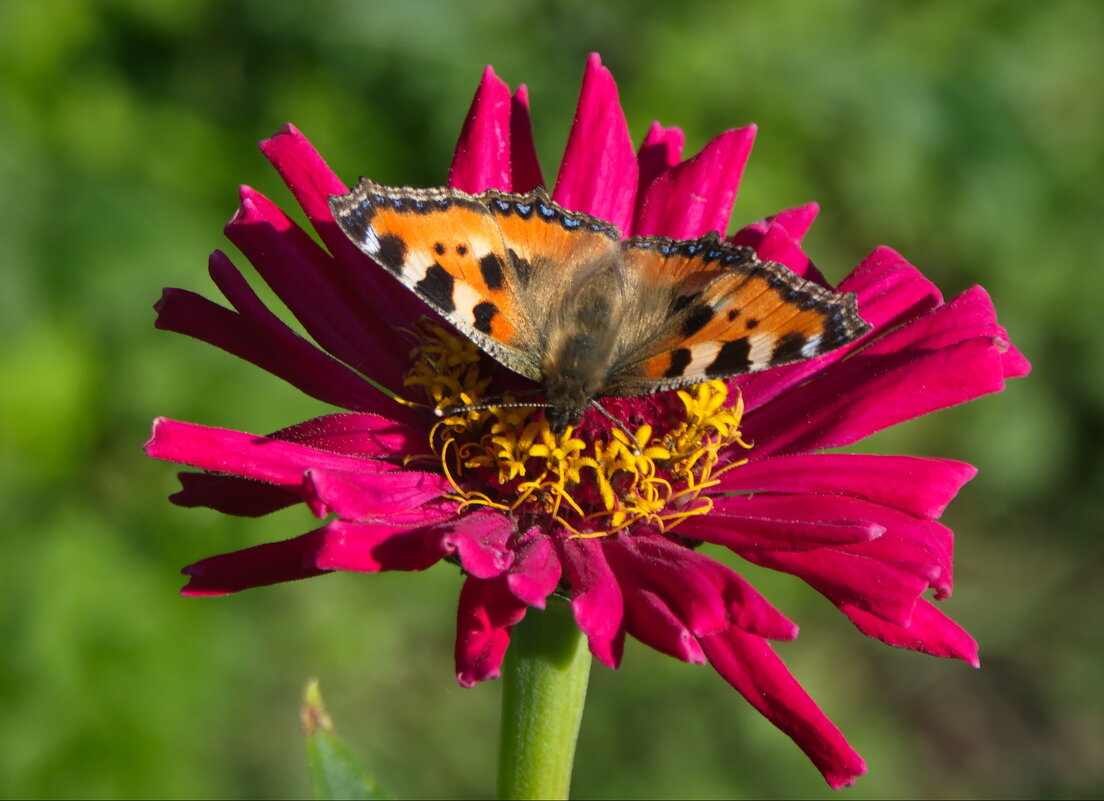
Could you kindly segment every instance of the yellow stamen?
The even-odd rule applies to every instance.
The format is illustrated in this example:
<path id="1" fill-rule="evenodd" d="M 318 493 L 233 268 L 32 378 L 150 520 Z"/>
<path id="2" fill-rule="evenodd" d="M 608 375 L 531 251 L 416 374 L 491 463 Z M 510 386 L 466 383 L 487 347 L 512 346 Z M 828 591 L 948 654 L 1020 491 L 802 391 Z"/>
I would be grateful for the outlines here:
<path id="1" fill-rule="evenodd" d="M 491 380 L 480 375 L 481 352 L 468 340 L 423 319 L 415 332 L 420 342 L 412 352 L 414 363 L 404 383 L 421 389 L 434 410 L 454 410 L 430 430 L 430 444 L 454 492 L 450 496 L 464 506 L 486 506 L 515 512 L 551 515 L 574 538 L 606 537 L 641 522 L 666 532 L 690 517 L 711 512 L 712 500 L 701 493 L 717 484 L 720 475 L 746 459 L 716 469 L 721 449 L 735 444 L 746 449 L 752 446 L 741 438 L 742 398 L 727 407 L 728 389 L 722 381 L 705 382 L 677 392 L 685 411 L 684 418 L 666 432 L 657 433 L 652 425 L 641 425 L 631 437 L 617 427 L 610 428 L 607 438 L 587 442 L 569 429 L 556 436 L 543 417 L 524 407 L 471 409 L 484 399 Z"/>

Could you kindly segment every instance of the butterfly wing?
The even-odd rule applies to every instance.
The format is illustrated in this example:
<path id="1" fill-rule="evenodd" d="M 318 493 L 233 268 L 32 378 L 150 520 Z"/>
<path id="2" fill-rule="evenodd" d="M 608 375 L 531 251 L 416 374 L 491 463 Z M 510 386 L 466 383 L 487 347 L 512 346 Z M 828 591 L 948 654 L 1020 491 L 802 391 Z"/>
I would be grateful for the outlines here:
<path id="1" fill-rule="evenodd" d="M 474 196 L 449 187 L 433 188 L 388 187 L 363 178 L 351 193 L 329 198 L 335 220 L 350 239 L 491 356 L 515 372 L 534 380 L 541 380 L 549 346 L 547 336 L 564 301 L 580 283 L 603 264 L 617 259 L 620 236 L 614 227 L 583 214 L 566 211 L 551 201 L 541 187 L 525 195 L 490 191 Z"/>
<path id="2" fill-rule="evenodd" d="M 623 243 L 623 262 L 629 287 L 639 287 L 639 294 L 626 301 L 631 308 L 641 308 L 641 314 L 627 315 L 622 344 L 603 395 L 634 395 L 675 388 L 700 381 L 733 376 L 812 358 L 855 340 L 871 327 L 859 317 L 854 294 L 835 293 L 797 275 L 781 264 L 760 261 L 750 248 L 729 245 L 713 233 L 699 240 L 673 240 L 655 237 L 635 237 Z"/>

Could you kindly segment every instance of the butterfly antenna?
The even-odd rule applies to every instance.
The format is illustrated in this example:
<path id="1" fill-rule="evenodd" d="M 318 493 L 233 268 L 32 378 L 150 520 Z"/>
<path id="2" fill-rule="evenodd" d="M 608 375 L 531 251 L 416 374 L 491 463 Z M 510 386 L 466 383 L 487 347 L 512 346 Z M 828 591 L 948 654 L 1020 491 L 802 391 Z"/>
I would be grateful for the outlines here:
<path id="1" fill-rule="evenodd" d="M 502 403 L 492 400 L 474 404 L 449 407 L 442 409 L 435 409 L 434 414 L 441 418 L 469 412 L 482 411 L 494 408 L 500 409 L 517 408 L 551 408 L 551 404 L 543 402 L 520 402 Z"/>
<path id="2" fill-rule="evenodd" d="M 610 413 L 593 398 L 589 400 L 589 404 L 599 411 L 598 412 L 609 420 L 626 435 L 635 456 L 641 456 L 641 451 L 637 443 L 637 439 L 629 430 L 622 421 Z"/>

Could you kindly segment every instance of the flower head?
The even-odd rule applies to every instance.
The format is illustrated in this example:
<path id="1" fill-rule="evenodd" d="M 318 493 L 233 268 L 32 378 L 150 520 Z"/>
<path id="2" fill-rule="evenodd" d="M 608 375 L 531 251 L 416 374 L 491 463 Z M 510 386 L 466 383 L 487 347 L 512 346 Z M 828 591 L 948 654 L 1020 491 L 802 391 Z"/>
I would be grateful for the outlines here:
<path id="1" fill-rule="evenodd" d="M 887 247 L 874 250 L 836 289 L 857 294 L 860 313 L 873 329 L 858 341 L 812 360 L 654 396 L 603 400 L 608 417 L 591 411 L 579 426 L 555 434 L 538 410 L 509 404 L 526 383 L 481 353 L 347 240 L 332 219 L 326 200 L 347 190 L 298 131 L 288 126 L 261 145 L 320 236 L 321 247 L 260 193 L 247 187 L 226 232 L 314 342 L 294 332 L 261 302 L 226 255 L 213 253 L 209 271 L 231 308 L 182 290 L 167 288 L 158 306 L 157 326 L 197 337 L 252 362 L 341 411 L 262 436 L 159 419 L 146 453 L 203 470 L 183 473 L 175 503 L 253 517 L 303 502 L 323 525 L 298 537 L 209 558 L 187 567 L 186 595 L 215 595 L 335 571 L 422 570 L 444 559 L 460 565 L 466 577 L 459 601 L 456 668 L 464 686 L 498 676 L 513 626 L 555 592 L 567 598 L 597 660 L 618 666 L 626 634 L 686 662 L 708 663 L 806 752 L 834 788 L 865 772 L 864 763 L 781 663 L 767 641 L 794 639 L 798 628 L 734 571 L 705 555 L 703 544 L 722 545 L 750 562 L 795 575 L 829 598 L 862 632 L 890 644 L 978 664 L 975 641 L 922 596 L 931 588 L 937 601 L 952 593 L 952 532 L 936 520 L 975 468 L 950 460 L 830 452 L 896 423 L 1003 389 L 1005 379 L 1026 374 L 1030 366 L 1008 339 L 984 290 L 975 287 L 949 302 L 909 263 Z M 610 221 L 624 233 L 690 238 L 726 228 L 755 127 L 725 131 L 685 161 L 681 131 L 654 124 L 634 151 L 611 75 L 593 55 L 586 69 L 579 105 L 552 196 L 561 206 Z M 513 93 L 488 67 L 465 122 L 449 175 L 449 184 L 472 193 L 492 188 L 524 192 L 544 182 L 532 141 L 525 87 Z M 827 287 L 800 244 L 818 209 L 810 204 L 744 227 L 730 240 Z"/>

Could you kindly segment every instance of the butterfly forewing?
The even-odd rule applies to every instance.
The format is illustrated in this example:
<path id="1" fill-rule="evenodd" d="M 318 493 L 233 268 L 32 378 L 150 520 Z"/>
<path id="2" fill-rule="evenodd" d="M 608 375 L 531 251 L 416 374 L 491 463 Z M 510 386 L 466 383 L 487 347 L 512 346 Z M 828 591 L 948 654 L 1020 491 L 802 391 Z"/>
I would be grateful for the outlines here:
<path id="1" fill-rule="evenodd" d="M 538 381 L 541 376 L 538 358 L 517 345 L 521 332 L 531 327 L 518 292 L 520 284 L 494 215 L 479 198 L 450 188 L 423 189 L 387 187 L 363 178 L 351 194 L 331 197 L 330 206 L 340 227 L 357 245 L 492 356 L 516 372 Z"/>
<path id="2" fill-rule="evenodd" d="M 834 349 L 861 336 L 869 327 L 858 315 L 854 296 L 835 293 L 804 279 L 777 263 L 760 261 L 750 249 L 726 244 L 713 234 L 699 240 L 677 241 L 658 239 L 653 246 L 644 238 L 626 241 L 626 272 L 661 277 L 667 268 L 657 263 L 656 254 L 662 254 L 681 277 L 667 295 L 672 298 L 665 321 L 649 336 L 642 331 L 638 341 L 622 351 L 612 373 L 604 394 L 629 394 L 668 389 L 708 379 L 723 378 L 811 358 Z M 629 279 L 630 286 L 645 286 L 648 282 Z"/>

